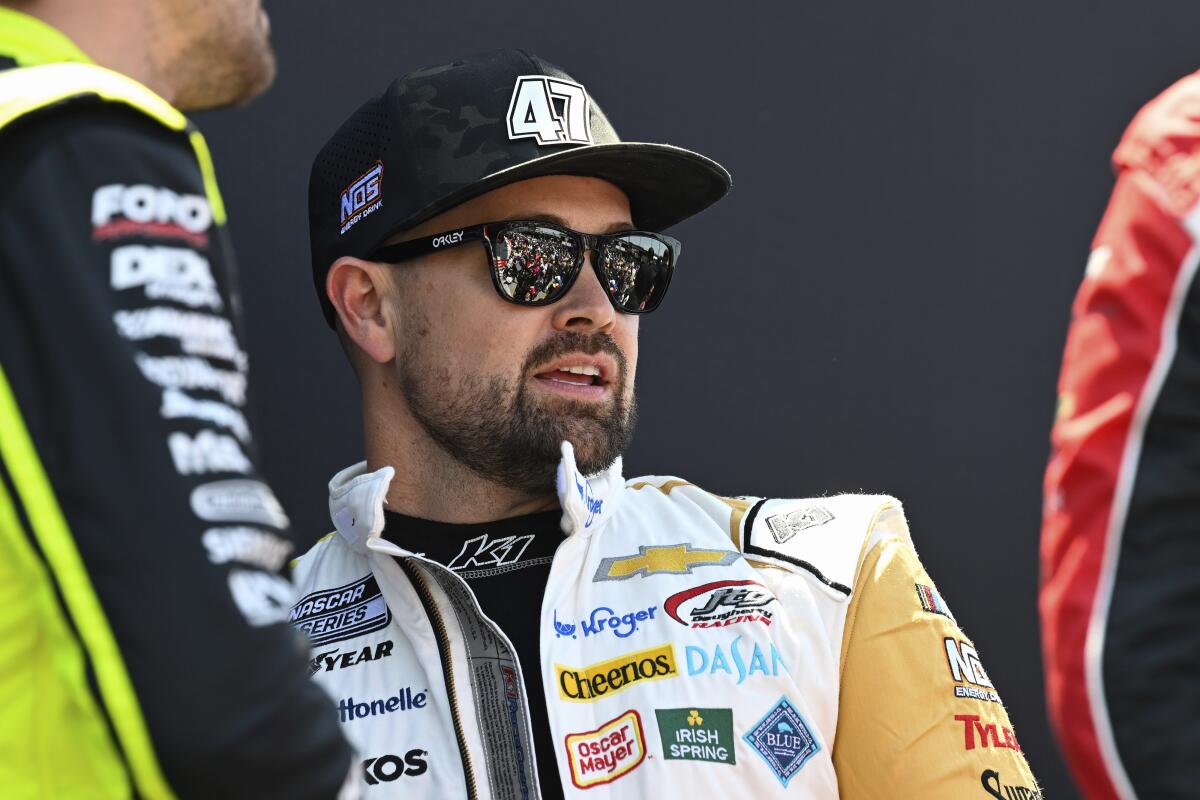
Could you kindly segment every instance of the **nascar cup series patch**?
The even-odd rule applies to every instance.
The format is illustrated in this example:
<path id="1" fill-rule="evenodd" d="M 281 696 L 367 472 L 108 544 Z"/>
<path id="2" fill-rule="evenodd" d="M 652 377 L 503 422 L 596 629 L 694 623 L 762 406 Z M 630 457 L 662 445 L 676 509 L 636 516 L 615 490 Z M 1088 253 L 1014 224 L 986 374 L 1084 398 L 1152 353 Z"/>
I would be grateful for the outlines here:
<path id="1" fill-rule="evenodd" d="M 313 646 L 321 646 L 352 638 L 384 628 L 390 623 L 391 615 L 374 576 L 370 574 L 343 586 L 311 593 L 302 598 L 290 611 L 289 620 L 294 627 L 308 635 Z"/>

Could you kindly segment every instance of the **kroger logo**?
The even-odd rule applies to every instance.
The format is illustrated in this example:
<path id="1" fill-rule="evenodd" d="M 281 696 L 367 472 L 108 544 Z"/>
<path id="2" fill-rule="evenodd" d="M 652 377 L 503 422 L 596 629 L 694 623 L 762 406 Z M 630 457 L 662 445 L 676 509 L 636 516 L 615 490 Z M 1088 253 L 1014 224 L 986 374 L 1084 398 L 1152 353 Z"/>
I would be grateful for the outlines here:
<path id="1" fill-rule="evenodd" d="M 588 512 L 588 517 L 584 525 L 585 528 L 590 527 L 596 516 L 602 513 L 602 500 L 594 497 L 592 493 L 592 488 L 590 482 L 585 478 L 582 483 L 576 475 L 575 481 L 577 492 L 581 500 L 584 504 Z"/>
<path id="2" fill-rule="evenodd" d="M 556 609 L 553 619 L 556 638 L 569 637 L 573 639 L 578 638 L 576 631 L 580 631 L 584 638 L 609 631 L 619 638 L 627 638 L 637 631 L 641 624 L 654 619 L 657 606 L 651 606 L 645 609 L 619 614 L 609 607 L 600 606 L 592 610 L 589 617 L 579 620 L 576 624 L 558 621 Z"/>

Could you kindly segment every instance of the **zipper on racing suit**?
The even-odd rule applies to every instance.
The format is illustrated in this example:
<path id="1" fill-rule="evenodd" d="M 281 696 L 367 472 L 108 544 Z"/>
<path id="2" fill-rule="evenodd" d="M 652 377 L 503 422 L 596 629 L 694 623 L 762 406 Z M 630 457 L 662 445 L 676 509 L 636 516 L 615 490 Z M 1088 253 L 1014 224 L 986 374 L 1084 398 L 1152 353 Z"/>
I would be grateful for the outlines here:
<path id="1" fill-rule="evenodd" d="M 511 641 L 499 626 L 483 612 L 474 593 L 464 579 L 439 563 L 417 556 L 405 556 L 397 559 L 418 588 L 418 593 L 434 625 L 438 637 L 444 672 L 447 677 L 447 687 L 452 706 L 452 716 L 460 748 L 464 753 L 464 768 L 470 764 L 465 748 L 465 743 L 449 666 L 449 641 L 445 623 L 435 608 L 432 594 L 418 570 L 411 562 L 417 561 L 424 565 L 432 572 L 443 575 L 463 592 L 470 601 L 472 611 L 475 615 L 505 647 L 512 658 L 516 681 L 521 688 L 522 702 L 525 706 L 524 730 L 528 747 L 526 755 L 529 760 L 529 776 L 532 780 L 527 788 L 527 797 L 537 800 L 541 797 L 539 776 L 533 742 L 533 734 L 528 708 L 529 699 L 523 690 L 525 686 L 523 672 L 518 654 Z M 472 769 L 469 787 L 474 788 Z"/>
<path id="2" fill-rule="evenodd" d="M 470 754 L 467 747 L 466 740 L 458 707 L 458 702 L 451 662 L 449 637 L 445 623 L 434 602 L 433 596 L 425 582 L 425 578 L 409 563 L 407 558 L 396 559 L 416 590 L 426 614 L 433 626 L 437 641 L 456 739 L 463 763 L 464 773 L 469 800 L 477 800 L 478 796 Z"/>

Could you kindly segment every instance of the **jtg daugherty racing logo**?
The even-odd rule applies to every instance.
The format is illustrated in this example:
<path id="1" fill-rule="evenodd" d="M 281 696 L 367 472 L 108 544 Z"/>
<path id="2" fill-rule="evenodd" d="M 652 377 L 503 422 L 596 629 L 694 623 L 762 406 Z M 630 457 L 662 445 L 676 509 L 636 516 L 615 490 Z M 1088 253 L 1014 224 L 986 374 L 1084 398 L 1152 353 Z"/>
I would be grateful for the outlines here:
<path id="1" fill-rule="evenodd" d="M 776 597 L 762 584 L 752 580 L 724 580 L 705 584 L 676 593 L 665 601 L 664 610 L 670 618 L 681 624 L 694 628 L 706 628 L 723 627 L 744 622 L 759 622 L 770 626 L 774 614 L 765 607 L 776 601 Z"/>

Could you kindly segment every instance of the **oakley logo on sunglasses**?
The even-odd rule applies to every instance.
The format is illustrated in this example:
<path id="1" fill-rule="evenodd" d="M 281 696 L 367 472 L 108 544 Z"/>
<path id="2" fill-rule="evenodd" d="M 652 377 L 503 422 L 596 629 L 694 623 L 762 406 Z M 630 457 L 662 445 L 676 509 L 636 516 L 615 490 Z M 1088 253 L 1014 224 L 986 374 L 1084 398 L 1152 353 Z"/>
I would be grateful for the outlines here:
<path id="1" fill-rule="evenodd" d="M 465 231 L 456 231 L 458 232 L 444 234 L 433 238 L 430 243 L 434 248 L 438 248 L 442 246 L 458 244 L 462 242 Z"/>
<path id="2" fill-rule="evenodd" d="M 565 144 L 593 144 L 590 126 L 590 98 L 582 85 L 566 80 L 535 75 L 518 77 L 510 102 L 507 119 L 509 139 L 534 138 L 540 145 Z"/>
<path id="3" fill-rule="evenodd" d="M 358 178 L 343 191 L 340 197 L 340 234 L 344 234 L 360 220 L 376 210 L 381 206 L 383 164 L 377 160 L 376 165 Z"/>

